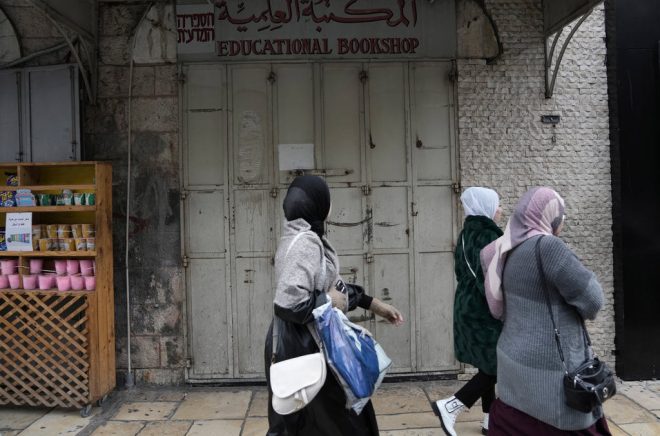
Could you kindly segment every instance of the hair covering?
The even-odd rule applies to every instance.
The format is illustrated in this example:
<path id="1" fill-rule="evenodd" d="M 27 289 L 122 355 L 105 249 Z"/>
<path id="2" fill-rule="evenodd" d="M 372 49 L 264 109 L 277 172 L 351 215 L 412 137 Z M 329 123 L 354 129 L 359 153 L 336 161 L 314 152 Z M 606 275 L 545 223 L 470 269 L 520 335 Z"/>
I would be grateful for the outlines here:
<path id="1" fill-rule="evenodd" d="M 484 216 L 488 218 L 493 219 L 499 206 L 499 196 L 494 190 L 482 187 L 470 187 L 464 191 L 460 198 L 463 205 L 463 208 L 466 216 Z"/>
<path id="2" fill-rule="evenodd" d="M 485 247 L 481 252 L 481 262 L 484 273 L 485 293 L 491 314 L 496 318 L 500 319 L 503 314 L 502 274 L 508 253 L 516 247 L 531 237 L 539 235 L 554 235 L 564 218 L 564 201 L 560 195 L 551 188 L 543 187 L 537 187 L 529 190 L 521 197 L 507 225 L 503 235 Z"/>
<path id="3" fill-rule="evenodd" d="M 325 234 L 324 222 L 327 217 L 330 210 L 330 192 L 327 183 L 321 178 L 317 176 L 298 176 L 293 180 L 288 189 L 283 204 L 283 208 L 286 219 L 290 221 L 301 218 L 305 220 L 310 225 L 312 230 L 321 237 Z"/>

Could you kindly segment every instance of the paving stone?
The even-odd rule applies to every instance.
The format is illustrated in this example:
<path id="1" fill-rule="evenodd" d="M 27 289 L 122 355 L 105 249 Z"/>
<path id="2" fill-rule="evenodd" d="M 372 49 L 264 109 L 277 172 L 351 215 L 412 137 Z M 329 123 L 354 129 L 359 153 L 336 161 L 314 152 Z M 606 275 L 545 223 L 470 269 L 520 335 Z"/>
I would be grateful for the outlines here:
<path id="1" fill-rule="evenodd" d="M 380 436 L 444 436 L 445 434 L 442 429 L 436 429 L 429 428 L 425 429 L 414 429 L 400 430 L 384 431 L 380 431 Z"/>
<path id="2" fill-rule="evenodd" d="M 241 436 L 262 436 L 267 433 L 268 429 L 268 422 L 267 418 L 248 418 L 245 422 Z"/>
<path id="3" fill-rule="evenodd" d="M 177 407 L 178 403 L 174 402 L 129 402 L 123 404 L 112 420 L 135 421 L 146 421 L 165 420 L 169 418 Z"/>
<path id="4" fill-rule="evenodd" d="M 425 413 L 408 413 L 392 415 L 382 415 L 378 416 L 378 424 L 380 430 L 395 430 L 421 428 L 433 428 L 440 427 L 439 421 L 433 413 L 427 412 Z"/>
<path id="5" fill-rule="evenodd" d="M 437 381 L 435 382 L 429 382 L 424 384 L 423 388 L 426 392 L 429 398 L 433 401 L 448 397 L 453 395 L 466 383 L 458 381 Z"/>
<path id="6" fill-rule="evenodd" d="M 651 422 L 655 421 L 656 417 L 632 401 L 624 396 L 616 396 L 604 403 L 605 416 L 610 420 L 620 426 L 623 424 L 647 422 Z"/>
<path id="7" fill-rule="evenodd" d="M 375 410 L 378 415 L 391 414 L 397 414 L 415 412 L 430 412 L 431 408 L 427 397 L 424 391 L 418 386 L 407 384 L 398 384 L 396 385 L 389 385 L 381 386 L 372 400 Z"/>
<path id="8" fill-rule="evenodd" d="M 626 390 L 625 395 L 633 401 L 645 408 L 651 410 L 660 410 L 660 394 L 657 393 L 649 389 L 645 389 L 644 387 L 640 386 L 634 386 Z"/>
<path id="9" fill-rule="evenodd" d="M 161 421 L 157 422 L 149 422 L 139 434 L 139 436 L 185 436 L 192 425 L 192 421 Z"/>
<path id="10" fill-rule="evenodd" d="M 101 408 L 93 408 L 89 417 L 81 418 L 79 410 L 72 410 L 66 411 L 58 410 L 54 410 L 45 415 L 34 422 L 21 433 L 21 436 L 55 436 L 66 435 L 68 436 L 76 434 L 88 425 L 93 417 L 100 412 Z"/>
<path id="11" fill-rule="evenodd" d="M 267 417 L 268 413 L 268 392 L 264 390 L 258 390 L 260 391 L 255 391 L 250 405 L 250 409 L 247 416 L 256 417 Z"/>
<path id="12" fill-rule="evenodd" d="M 18 436 L 21 432 L 21 430 L 10 430 L 8 431 L 3 431 L 0 435 L 5 436 Z"/>
<path id="13" fill-rule="evenodd" d="M 631 436 L 643 436 L 660 435 L 660 422 L 646 422 L 644 423 L 637 423 L 627 424 L 621 425 L 621 428 Z"/>
<path id="14" fill-rule="evenodd" d="M 463 436 L 482 436 L 481 429 L 481 422 L 457 422 L 455 429 L 457 434 Z"/>
<path id="15" fill-rule="evenodd" d="M 653 413 L 657 418 L 659 418 L 660 420 L 660 410 L 654 410 L 649 412 Z"/>
<path id="16" fill-rule="evenodd" d="M 244 419 L 253 393 L 248 390 L 240 391 L 191 392 L 181 404 L 172 419 L 206 420 L 215 419 Z"/>
<path id="17" fill-rule="evenodd" d="M 613 436 L 630 436 L 625 432 L 618 426 L 612 422 L 608 420 L 608 426 L 612 435 Z"/>
<path id="18" fill-rule="evenodd" d="M 187 393 L 183 390 L 160 389 L 156 390 L 146 390 L 138 392 L 134 394 L 130 394 L 131 401 L 156 401 L 175 402 L 182 401 L 186 397 Z"/>
<path id="19" fill-rule="evenodd" d="M 0 411 L 0 430 L 21 430 L 27 427 L 35 421 L 43 416 L 50 411 L 50 409 L 40 408 L 33 408 L 3 407 Z"/>
<path id="20" fill-rule="evenodd" d="M 145 426 L 144 422 L 129 422 L 109 421 L 104 424 L 96 429 L 92 434 L 92 436 L 134 436 Z"/>
<path id="21" fill-rule="evenodd" d="M 186 436 L 216 436 L 220 435 L 225 436 L 239 436 L 241 430 L 242 420 L 201 420 L 199 421 L 195 421 Z"/>

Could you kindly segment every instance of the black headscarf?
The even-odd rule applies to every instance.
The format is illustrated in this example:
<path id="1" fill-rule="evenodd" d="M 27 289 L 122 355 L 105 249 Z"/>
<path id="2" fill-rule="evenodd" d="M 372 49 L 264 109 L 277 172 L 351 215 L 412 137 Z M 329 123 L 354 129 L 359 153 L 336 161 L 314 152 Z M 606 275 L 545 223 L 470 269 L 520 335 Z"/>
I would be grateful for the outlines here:
<path id="1" fill-rule="evenodd" d="M 300 218 L 304 219 L 310 225 L 312 230 L 320 237 L 325 234 L 324 222 L 327 217 L 330 210 L 330 192 L 328 186 L 324 180 L 317 176 L 298 176 L 293 181 L 289 187 L 285 198 L 283 204 L 284 213 L 287 220 L 290 221 Z"/>

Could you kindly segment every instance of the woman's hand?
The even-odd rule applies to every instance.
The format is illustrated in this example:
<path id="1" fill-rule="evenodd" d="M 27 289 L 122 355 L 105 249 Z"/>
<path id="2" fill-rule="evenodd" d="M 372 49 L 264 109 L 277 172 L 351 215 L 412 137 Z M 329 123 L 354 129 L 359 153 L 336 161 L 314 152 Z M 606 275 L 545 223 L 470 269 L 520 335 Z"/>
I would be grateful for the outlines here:
<path id="1" fill-rule="evenodd" d="M 370 309 L 371 311 L 385 319 L 392 324 L 398 326 L 403 324 L 404 320 L 402 315 L 398 309 L 393 306 L 383 302 L 375 297 L 371 304 Z"/>
<path id="2" fill-rule="evenodd" d="M 331 299 L 332 307 L 339 308 L 342 312 L 346 313 L 348 309 L 348 296 L 338 291 L 334 286 L 328 291 L 327 296 Z"/>

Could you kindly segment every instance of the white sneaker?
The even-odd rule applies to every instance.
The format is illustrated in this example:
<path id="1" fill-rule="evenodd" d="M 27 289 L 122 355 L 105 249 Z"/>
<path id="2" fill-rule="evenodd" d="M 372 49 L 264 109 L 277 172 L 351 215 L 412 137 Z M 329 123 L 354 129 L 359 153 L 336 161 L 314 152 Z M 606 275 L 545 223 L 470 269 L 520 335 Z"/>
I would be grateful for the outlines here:
<path id="1" fill-rule="evenodd" d="M 442 428 L 448 436 L 458 436 L 454 429 L 457 416 L 465 409 L 465 405 L 455 397 L 453 396 L 448 398 L 436 401 L 431 403 L 432 408 L 435 414 L 439 417 Z"/>
<path id="2" fill-rule="evenodd" d="M 488 434 L 489 424 L 489 414 L 487 413 L 485 413 L 481 431 L 483 435 L 487 435 Z"/>

